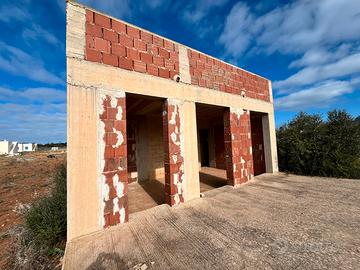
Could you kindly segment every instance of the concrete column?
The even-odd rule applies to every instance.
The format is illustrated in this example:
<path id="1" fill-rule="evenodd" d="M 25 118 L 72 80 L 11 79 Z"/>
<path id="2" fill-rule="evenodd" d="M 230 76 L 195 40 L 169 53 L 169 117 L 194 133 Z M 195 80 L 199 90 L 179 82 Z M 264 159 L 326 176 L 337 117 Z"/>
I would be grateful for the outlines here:
<path id="1" fill-rule="evenodd" d="M 251 139 L 250 111 L 241 109 L 236 109 L 230 108 L 224 112 L 224 133 L 225 143 L 226 165 L 228 184 L 235 186 L 250 180 L 253 176 L 253 163 Z"/>
<path id="2" fill-rule="evenodd" d="M 196 118 L 196 109 L 195 102 L 191 102 L 185 101 L 181 107 L 181 111 L 183 122 L 184 130 L 183 128 L 184 148 L 184 170 L 185 174 L 184 197 L 185 201 L 200 197 L 200 188 L 198 154 L 197 125 Z"/>
<path id="3" fill-rule="evenodd" d="M 264 150 L 265 160 L 266 172 L 269 173 L 274 173 L 278 172 L 277 148 L 276 141 L 276 135 L 275 126 L 274 113 L 270 113 L 268 114 L 264 114 L 262 118 L 263 134 Z"/>
<path id="4" fill-rule="evenodd" d="M 102 229 L 99 221 L 100 211 L 99 188 L 98 161 L 99 163 L 97 147 L 98 135 L 97 124 L 99 117 L 97 111 L 97 89 L 75 86 L 68 84 L 67 91 L 67 97 L 68 101 L 67 106 L 67 199 L 67 237 L 68 241 L 76 237 Z"/>

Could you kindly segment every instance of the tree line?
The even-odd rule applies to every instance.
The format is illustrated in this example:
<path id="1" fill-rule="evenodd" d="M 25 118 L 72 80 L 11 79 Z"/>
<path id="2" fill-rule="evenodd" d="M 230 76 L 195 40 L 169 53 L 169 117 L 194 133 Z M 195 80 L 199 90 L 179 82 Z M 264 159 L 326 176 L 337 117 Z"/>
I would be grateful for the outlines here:
<path id="1" fill-rule="evenodd" d="M 343 110 L 335 110 L 327 112 L 327 118 L 324 120 L 320 114 L 309 114 L 302 112 L 297 115 L 294 119 L 277 129 L 277 142 L 279 167 L 280 171 L 288 172 L 302 175 L 319 176 L 360 179 L 360 117 L 354 118 L 350 114 Z"/>

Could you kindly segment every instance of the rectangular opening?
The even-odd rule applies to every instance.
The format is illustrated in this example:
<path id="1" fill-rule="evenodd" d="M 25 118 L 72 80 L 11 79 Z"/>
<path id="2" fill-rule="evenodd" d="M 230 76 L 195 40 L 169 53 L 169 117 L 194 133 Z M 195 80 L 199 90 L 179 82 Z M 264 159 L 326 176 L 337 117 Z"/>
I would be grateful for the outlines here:
<path id="1" fill-rule="evenodd" d="M 225 165 L 225 154 L 224 131 L 224 112 L 225 108 L 223 107 L 196 103 L 196 117 L 197 125 L 198 145 L 199 167 L 200 188 L 200 192 L 205 192 L 209 190 L 223 186 L 227 184 Z"/>
<path id="2" fill-rule="evenodd" d="M 265 159 L 264 150 L 263 127 L 263 118 L 266 114 L 255 112 L 250 112 L 251 133 L 252 149 L 254 172 L 255 176 L 266 172 Z"/>
<path id="3" fill-rule="evenodd" d="M 164 168 L 164 151 L 163 128 L 163 121 L 162 116 L 164 99 L 132 94 L 126 94 L 127 138 L 127 158 L 129 189 L 128 194 L 129 214 L 141 211 L 158 205 L 164 203 L 165 194 L 164 181 L 165 177 Z"/>

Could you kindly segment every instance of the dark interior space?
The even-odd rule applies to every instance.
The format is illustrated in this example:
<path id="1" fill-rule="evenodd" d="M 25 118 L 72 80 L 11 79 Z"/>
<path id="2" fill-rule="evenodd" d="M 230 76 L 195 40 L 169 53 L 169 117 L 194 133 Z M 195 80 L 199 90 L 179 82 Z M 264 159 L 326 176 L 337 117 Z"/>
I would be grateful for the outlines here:
<path id="1" fill-rule="evenodd" d="M 196 117 L 198 133 L 198 147 L 199 165 L 200 187 L 200 191 L 203 192 L 226 185 L 227 183 L 225 167 L 225 157 L 224 134 L 224 126 L 223 122 L 224 112 L 224 107 L 202 104 L 196 104 Z"/>
<path id="2" fill-rule="evenodd" d="M 140 95 L 126 94 L 127 138 L 127 157 L 129 188 L 128 197 L 129 195 L 129 214 L 147 209 L 163 203 L 165 194 L 164 189 L 164 150 L 162 117 L 163 105 L 164 99 Z"/>
<path id="3" fill-rule="evenodd" d="M 209 157 L 209 143 L 208 139 L 209 135 L 208 129 L 201 129 L 199 130 L 200 146 L 200 152 L 201 158 L 200 156 L 201 161 L 201 165 L 204 166 L 208 167 L 210 166 Z"/>
<path id="4" fill-rule="evenodd" d="M 253 154 L 253 158 L 254 174 L 255 176 L 266 172 L 265 161 L 264 148 L 263 137 L 263 133 L 262 118 L 264 114 L 255 112 L 251 112 L 250 114 L 251 130 L 252 150 Z"/>

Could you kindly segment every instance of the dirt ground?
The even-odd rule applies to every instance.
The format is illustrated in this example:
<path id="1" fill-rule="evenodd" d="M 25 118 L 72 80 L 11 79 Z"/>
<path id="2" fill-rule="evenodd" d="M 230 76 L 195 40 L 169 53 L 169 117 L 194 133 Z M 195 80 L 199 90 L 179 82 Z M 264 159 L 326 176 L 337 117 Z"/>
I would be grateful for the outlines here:
<path id="1" fill-rule="evenodd" d="M 257 177 L 248 183 L 236 188 L 225 186 L 205 192 L 203 198 L 193 200 L 176 207 L 162 205 L 134 214 L 128 223 L 116 226 L 98 233 L 78 238 L 68 243 L 65 253 L 65 270 L 80 269 L 200 269 L 340 269 L 360 269 L 360 206 L 359 202 L 360 180 L 337 179 L 280 174 L 274 175 L 266 174 Z"/>
<path id="2" fill-rule="evenodd" d="M 53 182 L 52 176 L 56 167 L 65 161 L 66 157 L 66 153 L 62 152 L 54 152 L 38 151 L 16 156 L 0 156 L 0 268 L 2 270 L 8 258 L 7 251 L 12 242 L 11 238 L 7 232 L 23 221 L 22 210 L 30 204 L 48 193 Z M 49 154 L 55 155 L 55 158 L 47 158 Z"/>

